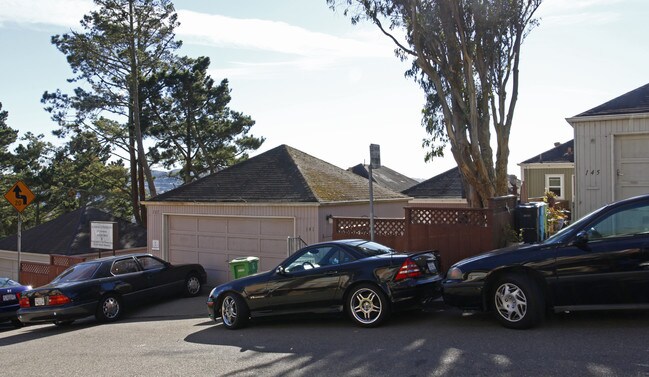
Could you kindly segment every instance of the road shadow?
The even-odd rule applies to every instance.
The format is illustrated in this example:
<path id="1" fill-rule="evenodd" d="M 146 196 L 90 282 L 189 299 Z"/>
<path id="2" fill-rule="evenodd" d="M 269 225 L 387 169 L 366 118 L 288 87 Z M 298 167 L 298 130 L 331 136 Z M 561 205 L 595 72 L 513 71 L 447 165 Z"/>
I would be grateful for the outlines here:
<path id="1" fill-rule="evenodd" d="M 219 365 L 221 375 L 264 375 L 277 370 L 285 371 L 274 375 L 390 375 L 409 376 L 432 375 L 463 375 L 479 376 L 489 374 L 537 376 L 564 375 L 567 370 L 580 372 L 572 375 L 624 375 L 631 371 L 648 371 L 642 366 L 646 356 L 645 342 L 636 340 L 649 336 L 649 313 L 599 312 L 552 315 L 539 327 L 527 330 L 514 330 L 503 328 L 490 313 L 466 312 L 447 307 L 434 310 L 395 313 L 385 325 L 371 329 L 359 328 L 343 316 L 285 317 L 252 321 L 248 327 L 233 331 L 225 329 L 219 321 L 208 321 L 197 324 L 197 331 L 187 336 L 184 341 L 198 344 L 231 347 L 253 362 L 242 364 L 223 362 Z M 636 359 L 636 363 L 623 362 L 612 355 L 629 353 Z M 632 345 L 612 341 L 609 336 L 612 332 L 621 339 L 636 339 Z M 566 358 L 567 349 L 571 354 L 583 348 L 583 360 Z"/>

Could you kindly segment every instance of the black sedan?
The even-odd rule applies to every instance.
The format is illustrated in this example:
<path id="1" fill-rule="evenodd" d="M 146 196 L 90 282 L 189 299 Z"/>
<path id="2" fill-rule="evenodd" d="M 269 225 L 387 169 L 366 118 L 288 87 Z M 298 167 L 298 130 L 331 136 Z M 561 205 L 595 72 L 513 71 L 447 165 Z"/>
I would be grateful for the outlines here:
<path id="1" fill-rule="evenodd" d="M 78 319 L 94 315 L 100 322 L 109 322 L 117 320 L 124 313 L 124 308 L 136 305 L 144 301 L 150 301 L 164 297 L 181 294 L 188 296 L 197 296 L 206 280 L 206 272 L 200 264 L 173 265 L 150 254 L 131 254 L 127 255 L 109 257 L 82 262 L 69 268 L 47 285 L 24 292 L 20 299 L 19 320 L 24 323 L 33 323 L 52 322 L 58 325 L 67 325 Z"/>
<path id="2" fill-rule="evenodd" d="M 466 309 L 493 310 L 497 319 L 508 328 L 529 328 L 539 323 L 548 309 L 552 309 L 556 312 L 584 310 L 627 309 L 649 309 L 649 194 L 610 204 L 591 213 L 541 243 L 496 250 L 458 262 L 450 268 L 443 284 L 445 303 Z"/>
<path id="3" fill-rule="evenodd" d="M 0 322 L 9 321 L 16 327 L 21 327 L 22 323 L 18 319 L 16 314 L 19 307 L 20 296 L 23 291 L 31 289 L 31 286 L 25 286 L 11 279 L 4 277 L 0 277 Z"/>
<path id="4" fill-rule="evenodd" d="M 316 244 L 303 248 L 289 257 L 274 270 L 234 280 L 213 289 L 208 298 L 207 304 L 210 317 L 215 320 L 220 317 L 224 326 L 230 330 L 244 326 L 251 317 L 301 313 L 335 313 L 345 311 L 356 324 L 363 327 L 376 327 L 388 318 L 392 310 L 413 307 L 420 307 L 441 296 L 441 277 L 438 273 L 439 263 L 437 253 L 429 251 L 410 254 L 400 253 L 384 245 L 363 240 L 343 240 Z"/>

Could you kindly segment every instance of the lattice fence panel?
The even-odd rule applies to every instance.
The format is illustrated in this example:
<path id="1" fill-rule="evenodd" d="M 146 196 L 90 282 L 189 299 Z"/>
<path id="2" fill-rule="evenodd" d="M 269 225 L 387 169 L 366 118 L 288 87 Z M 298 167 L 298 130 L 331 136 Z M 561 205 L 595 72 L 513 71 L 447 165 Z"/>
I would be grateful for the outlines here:
<path id="1" fill-rule="evenodd" d="M 375 235 L 390 236 L 400 236 L 404 235 L 405 231 L 405 221 L 400 219 L 388 220 L 380 219 L 375 221 L 374 225 L 375 231 Z M 369 228 L 369 222 L 368 225 Z"/>
<path id="2" fill-rule="evenodd" d="M 71 266 L 84 261 L 86 259 L 84 258 L 72 257 L 60 255 L 53 255 L 52 258 L 52 264 L 56 266 L 67 267 Z"/>
<path id="3" fill-rule="evenodd" d="M 50 271 L 50 265 L 47 265 L 38 263 L 22 262 L 21 265 L 21 271 L 23 272 L 41 275 L 48 275 Z"/>
<path id="4" fill-rule="evenodd" d="M 487 216 L 485 212 L 478 210 L 454 209 L 441 209 L 432 208 L 428 209 L 414 209 L 410 211 L 410 223 L 413 224 L 440 225 L 467 225 L 483 227 L 487 227 Z"/>
<path id="5" fill-rule="evenodd" d="M 369 219 L 339 219 L 337 223 L 337 231 L 339 234 L 354 235 L 365 235 L 369 234 Z"/>

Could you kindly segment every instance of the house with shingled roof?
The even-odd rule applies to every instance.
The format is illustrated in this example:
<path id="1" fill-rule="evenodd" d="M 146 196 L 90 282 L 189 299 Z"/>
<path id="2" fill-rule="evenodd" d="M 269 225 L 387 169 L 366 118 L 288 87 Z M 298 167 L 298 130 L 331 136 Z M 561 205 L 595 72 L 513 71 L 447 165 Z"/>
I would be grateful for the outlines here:
<path id="1" fill-rule="evenodd" d="M 408 177 L 385 166 L 380 166 L 382 167 L 372 169 L 372 174 L 373 182 L 396 192 L 401 192 L 419 183 L 419 181 Z M 347 170 L 364 178 L 369 180 L 369 165 L 363 164 L 359 164 L 347 169 Z"/>
<path id="2" fill-rule="evenodd" d="M 649 193 L 649 84 L 640 87 L 566 120 L 574 128 L 575 176 L 575 192 L 574 215 L 578 218 L 608 203 L 638 195 Z"/>
<path id="3" fill-rule="evenodd" d="M 159 195 L 145 202 L 148 216 L 148 238 L 149 251 L 174 263 L 196 262 L 204 266 L 211 282 L 223 282 L 232 279 L 228 262 L 237 257 L 259 257 L 259 271 L 272 269 L 288 255 L 287 239 L 299 237 L 307 244 L 328 240 L 332 236 L 332 216 L 369 217 L 369 185 L 366 179 L 286 145 L 282 145 L 233 166 Z M 400 217 L 410 198 L 402 194 L 377 185 L 374 189 L 374 208 L 376 217 Z"/>
<path id="4" fill-rule="evenodd" d="M 521 179 L 522 183 L 521 196 L 521 202 L 540 201 L 547 191 L 554 192 L 558 200 L 561 201 L 563 207 L 569 210 L 573 209 L 572 204 L 574 200 L 574 177 L 575 173 L 574 154 L 574 139 L 563 143 L 558 142 L 554 144 L 554 147 L 547 150 L 518 164 L 521 170 Z"/>
<path id="5" fill-rule="evenodd" d="M 459 168 L 455 167 L 402 191 L 403 194 L 412 197 L 411 204 L 422 205 L 439 205 L 457 207 L 464 207 L 468 206 L 466 199 L 466 193 Z"/>

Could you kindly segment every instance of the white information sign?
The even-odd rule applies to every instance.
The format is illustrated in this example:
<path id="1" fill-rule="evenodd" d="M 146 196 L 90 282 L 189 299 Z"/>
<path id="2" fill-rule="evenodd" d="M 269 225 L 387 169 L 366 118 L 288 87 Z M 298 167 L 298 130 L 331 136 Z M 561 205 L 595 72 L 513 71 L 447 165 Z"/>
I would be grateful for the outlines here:
<path id="1" fill-rule="evenodd" d="M 113 222 L 100 222 L 93 221 L 91 224 L 91 248 L 100 249 L 114 250 L 116 245 L 114 244 L 117 237 L 117 223 Z"/>

